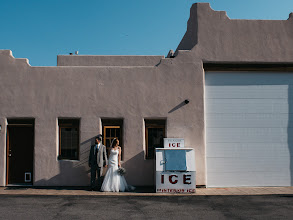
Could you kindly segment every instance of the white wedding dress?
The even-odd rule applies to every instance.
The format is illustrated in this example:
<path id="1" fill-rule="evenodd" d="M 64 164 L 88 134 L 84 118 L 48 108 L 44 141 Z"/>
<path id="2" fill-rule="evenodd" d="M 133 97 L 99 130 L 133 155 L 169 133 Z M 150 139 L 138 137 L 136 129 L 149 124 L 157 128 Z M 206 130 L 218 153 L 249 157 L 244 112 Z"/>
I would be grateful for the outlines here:
<path id="1" fill-rule="evenodd" d="M 130 191 L 134 189 L 134 187 L 132 186 L 127 185 L 127 183 L 124 177 L 124 176 L 119 175 L 118 170 L 118 159 L 119 149 L 115 150 L 112 148 L 110 152 L 110 155 L 108 161 L 108 168 L 102 185 L 101 190 L 101 191 L 108 192 L 119 192 Z"/>

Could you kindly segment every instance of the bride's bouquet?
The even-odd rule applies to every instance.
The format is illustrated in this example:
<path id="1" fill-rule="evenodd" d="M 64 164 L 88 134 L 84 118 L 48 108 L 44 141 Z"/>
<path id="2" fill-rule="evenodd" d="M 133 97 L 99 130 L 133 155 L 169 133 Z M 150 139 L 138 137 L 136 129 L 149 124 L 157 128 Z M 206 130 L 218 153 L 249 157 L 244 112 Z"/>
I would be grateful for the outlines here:
<path id="1" fill-rule="evenodd" d="M 119 167 L 118 170 L 119 171 L 117 171 L 120 176 L 124 176 L 126 173 L 126 169 L 122 167 Z"/>

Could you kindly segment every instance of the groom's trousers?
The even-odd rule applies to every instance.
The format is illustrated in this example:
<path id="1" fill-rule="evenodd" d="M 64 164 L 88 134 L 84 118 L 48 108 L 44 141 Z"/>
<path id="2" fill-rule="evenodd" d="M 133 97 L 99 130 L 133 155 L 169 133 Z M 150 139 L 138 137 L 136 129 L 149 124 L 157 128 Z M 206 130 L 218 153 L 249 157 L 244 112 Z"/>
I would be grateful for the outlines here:
<path id="1" fill-rule="evenodd" d="M 93 165 L 95 166 L 91 166 L 91 189 L 95 189 L 97 187 L 96 182 L 96 175 L 98 180 L 98 182 L 97 180 L 99 189 L 101 186 L 101 181 L 100 170 L 101 168 L 97 165 Z"/>

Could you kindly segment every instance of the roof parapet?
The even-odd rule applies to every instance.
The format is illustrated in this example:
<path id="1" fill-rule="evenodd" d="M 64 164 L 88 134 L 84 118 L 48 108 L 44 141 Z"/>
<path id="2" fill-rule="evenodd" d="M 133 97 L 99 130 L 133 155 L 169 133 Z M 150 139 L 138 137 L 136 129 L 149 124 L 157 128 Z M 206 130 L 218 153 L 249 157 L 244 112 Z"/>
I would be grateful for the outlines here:
<path id="1" fill-rule="evenodd" d="M 133 55 L 121 56 L 119 55 L 115 56 L 109 55 L 111 56 L 97 55 L 58 55 L 57 58 L 57 66 L 109 66 L 107 67 L 114 66 L 148 66 L 156 66 L 159 62 L 160 64 L 161 59 L 164 59 L 164 56 L 131 56 Z"/>
<path id="2" fill-rule="evenodd" d="M 29 60 L 26 58 L 15 58 L 13 55 L 12 51 L 10 50 L 0 50 L 0 56 L 6 57 L 11 60 L 15 60 L 15 62 L 22 64 L 24 64 L 30 66 L 32 65 L 29 64 Z"/>
<path id="3" fill-rule="evenodd" d="M 266 20 L 230 19 L 225 11 L 215 11 L 211 8 L 209 3 L 195 3 L 191 8 L 190 13 L 190 17 L 187 24 L 187 30 L 179 45 L 176 50 L 175 55 L 179 54 L 178 51 L 185 50 L 191 51 L 194 57 L 206 61 L 210 62 L 214 61 L 221 62 L 227 61 L 236 62 L 240 61 L 251 62 L 293 62 L 293 28 L 291 20 L 293 19 L 293 13 L 290 13 L 288 20 Z"/>

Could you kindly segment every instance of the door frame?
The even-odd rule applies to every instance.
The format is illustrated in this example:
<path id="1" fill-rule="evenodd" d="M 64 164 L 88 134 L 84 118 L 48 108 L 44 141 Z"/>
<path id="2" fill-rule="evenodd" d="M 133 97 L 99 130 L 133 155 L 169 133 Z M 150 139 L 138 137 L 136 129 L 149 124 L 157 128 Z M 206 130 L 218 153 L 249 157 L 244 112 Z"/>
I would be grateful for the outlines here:
<path id="1" fill-rule="evenodd" d="M 33 147 L 32 145 L 33 151 L 32 149 L 33 158 L 32 162 L 33 164 L 32 175 L 33 173 L 32 183 L 27 185 L 33 185 L 35 177 L 34 175 L 35 171 L 35 129 L 35 119 L 33 118 L 10 118 L 12 119 L 7 119 L 6 130 L 6 178 L 5 185 L 7 186 L 9 185 L 8 181 L 9 177 L 9 143 L 9 127 L 33 127 Z M 9 121 L 11 121 L 10 123 L 9 125 Z"/>

